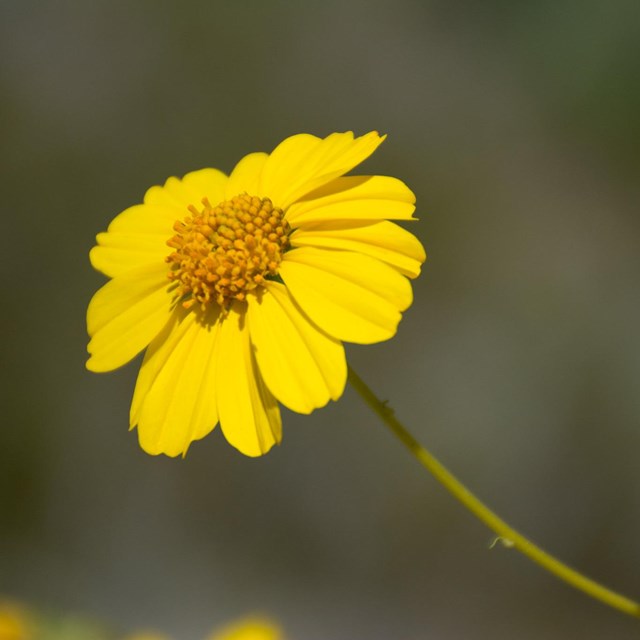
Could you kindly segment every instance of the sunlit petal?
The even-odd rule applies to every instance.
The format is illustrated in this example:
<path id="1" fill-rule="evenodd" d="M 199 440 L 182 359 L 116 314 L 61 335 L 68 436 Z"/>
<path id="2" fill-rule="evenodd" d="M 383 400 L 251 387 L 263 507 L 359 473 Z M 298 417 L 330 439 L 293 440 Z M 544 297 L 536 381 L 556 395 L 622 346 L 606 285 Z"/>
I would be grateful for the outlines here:
<path id="1" fill-rule="evenodd" d="M 371 221 L 387 219 L 410 220 L 415 209 L 415 197 L 412 191 L 401 181 L 395 178 L 384 176 L 349 176 L 335 179 L 291 206 L 287 211 L 287 220 L 296 228 L 307 224 L 335 220 L 354 220 Z"/>
<path id="2" fill-rule="evenodd" d="M 323 139 L 307 134 L 300 134 L 288 138 L 278 145 L 269 156 L 262 170 L 260 186 L 261 192 L 270 196 L 276 206 L 287 208 L 290 204 L 347 172 L 370 156 L 385 138 L 376 132 L 371 132 L 355 139 L 352 132 L 332 134 Z"/>
<path id="3" fill-rule="evenodd" d="M 188 173 L 181 179 L 174 177 L 167 179 L 164 185 L 151 187 L 146 193 L 144 197 L 145 204 L 151 204 L 168 207 L 176 208 L 180 211 L 182 216 L 186 215 L 189 205 L 199 206 L 203 198 L 208 198 L 212 205 L 224 200 L 224 191 L 228 177 L 222 172 L 216 169 L 206 168 Z"/>
<path id="4" fill-rule="evenodd" d="M 93 371 L 100 372 L 112 370 L 128 362 L 144 349 L 159 332 L 169 319 L 171 312 L 171 297 L 168 289 L 170 285 L 166 277 L 166 265 L 159 263 L 137 268 L 115 278 L 102 287 L 93 297 L 88 307 L 87 316 L 88 331 L 92 338 L 87 349 L 91 355 L 86 367 Z"/>
<path id="5" fill-rule="evenodd" d="M 90 252 L 90 259 L 94 268 L 111 277 L 115 277 L 135 268 L 149 264 L 162 262 L 171 251 L 166 243 L 170 232 L 164 234 L 107 232 L 98 234 L 96 239 L 98 244 Z"/>
<path id="6" fill-rule="evenodd" d="M 237 195 L 245 193 L 257 196 L 262 196 L 259 185 L 263 168 L 268 157 L 266 153 L 257 152 L 245 156 L 234 168 L 230 175 L 226 186 L 225 199 L 229 199 Z"/>
<path id="7" fill-rule="evenodd" d="M 140 445 L 146 452 L 154 455 L 162 453 L 171 456 L 185 454 L 190 443 L 207 435 L 215 426 L 218 420 L 216 401 L 217 354 L 220 325 L 217 321 L 217 312 L 204 319 L 193 313 L 184 315 L 177 327 L 172 325 L 170 333 L 151 345 L 140 372 L 140 380 L 136 387 L 137 398 L 135 419 L 137 423 Z"/>
<path id="8" fill-rule="evenodd" d="M 275 399 L 265 386 L 258 371 L 252 351 L 248 332 L 246 327 L 245 304 L 235 304 L 221 324 L 217 361 L 218 375 L 217 393 L 219 418 L 222 430 L 229 443 L 247 456 L 259 456 L 269 451 L 273 445 L 280 442 L 282 435 L 280 412 Z"/>
<path id="9" fill-rule="evenodd" d="M 344 251 L 332 251 L 305 247 L 288 252 L 280 268 L 280 273 L 292 296 L 311 320 L 334 338 L 351 342 L 365 344 L 390 339 L 395 333 L 403 311 L 412 303 L 412 293 L 408 280 L 386 264 L 365 255 Z"/>
<path id="10" fill-rule="evenodd" d="M 250 296 L 247 320 L 258 366 L 268 388 L 282 404 L 299 413 L 310 413 L 313 409 L 323 406 L 331 399 L 337 399 L 342 394 L 346 380 L 347 369 L 343 345 L 311 323 L 290 297 L 285 286 L 275 282 L 269 282 L 264 296 Z"/>
<path id="11" fill-rule="evenodd" d="M 413 278 L 418 276 L 426 255 L 421 244 L 414 235 L 395 224 L 387 221 L 368 223 L 349 221 L 333 221 L 321 223 L 311 224 L 299 229 L 292 235 L 291 244 L 295 247 L 307 246 L 320 248 L 346 250 L 365 254 L 382 261 L 397 269 L 403 275 Z"/>

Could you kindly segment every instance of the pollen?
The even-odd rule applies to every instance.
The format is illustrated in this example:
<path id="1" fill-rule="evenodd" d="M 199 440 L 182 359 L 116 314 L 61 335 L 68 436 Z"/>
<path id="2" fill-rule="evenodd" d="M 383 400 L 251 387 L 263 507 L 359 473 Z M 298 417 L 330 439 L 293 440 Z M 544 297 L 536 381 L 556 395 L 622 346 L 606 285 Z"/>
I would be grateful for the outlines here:
<path id="1" fill-rule="evenodd" d="M 166 244 L 174 250 L 166 259 L 170 266 L 169 279 L 177 283 L 176 297 L 187 310 L 197 304 L 204 312 L 213 302 L 226 310 L 234 299 L 243 301 L 249 293 L 258 290 L 269 278 L 277 275 L 278 267 L 289 244 L 290 228 L 281 209 L 274 207 L 269 199 L 243 194 L 222 202 L 214 207 L 204 197 L 201 210 L 192 205 L 188 207 L 190 214 L 182 220 L 176 221 L 173 228 L 176 233 Z"/>

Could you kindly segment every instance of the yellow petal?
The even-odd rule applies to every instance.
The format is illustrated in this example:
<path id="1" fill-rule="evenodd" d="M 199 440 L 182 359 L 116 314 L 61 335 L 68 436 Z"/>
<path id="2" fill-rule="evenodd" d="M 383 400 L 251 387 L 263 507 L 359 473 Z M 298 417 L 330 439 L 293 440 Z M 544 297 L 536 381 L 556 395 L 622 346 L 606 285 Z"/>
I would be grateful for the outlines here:
<path id="1" fill-rule="evenodd" d="M 259 193 L 259 183 L 262 170 L 267 159 L 267 154 L 258 152 L 249 154 L 239 161 L 231 173 L 226 186 L 225 195 L 225 199 L 230 199 L 238 195 L 245 193 L 256 196 L 262 197 L 262 193 Z"/>
<path id="2" fill-rule="evenodd" d="M 173 312 L 169 320 L 158 334 L 150 343 L 145 352 L 144 358 L 137 378 L 130 411 L 130 428 L 132 429 L 138 424 L 143 401 L 157 376 L 190 326 L 197 318 L 192 312 L 178 305 Z"/>
<path id="3" fill-rule="evenodd" d="M 263 168 L 260 187 L 262 193 L 270 197 L 276 206 L 284 209 L 303 196 L 346 173 L 369 157 L 384 139 L 375 131 L 354 139 L 353 132 L 332 134 L 323 139 L 307 134 L 300 134 L 288 138 L 278 145 L 269 156 Z"/>
<path id="4" fill-rule="evenodd" d="M 230 444 L 246 455 L 257 456 L 264 454 L 275 444 L 280 442 L 282 437 L 280 413 L 276 400 L 266 387 L 260 376 L 251 348 L 248 329 L 245 325 L 246 318 L 243 304 L 235 303 L 231 309 L 227 317 L 221 321 L 220 340 L 218 352 L 218 380 L 217 391 L 219 419 L 223 433 Z"/>
<path id="5" fill-rule="evenodd" d="M 198 314 L 192 312 L 186 314 L 165 338 L 165 343 L 150 346 L 150 354 L 141 367 L 139 396 L 143 391 L 143 387 L 148 386 L 148 390 L 139 402 L 138 434 L 141 447 L 149 454 L 156 455 L 162 453 L 170 456 L 185 455 L 191 442 L 202 438 L 214 428 L 218 420 L 216 404 L 216 387 L 217 373 L 216 366 L 219 332 L 220 325 L 217 321 L 217 314 L 210 314 L 204 324 Z"/>
<path id="6" fill-rule="evenodd" d="M 397 269 L 403 275 L 413 278 L 419 276 L 421 265 L 427 257 L 423 247 L 414 235 L 395 224 L 387 221 L 368 223 L 349 221 L 331 222 L 306 225 L 291 235 L 291 243 L 293 247 L 312 246 L 322 248 L 346 250 L 363 253 L 382 261 Z"/>
<path id="7" fill-rule="evenodd" d="M 305 247 L 301 247 L 287 252 L 279 268 L 279 273 L 294 299 L 314 323 L 336 339 L 363 344 L 373 343 L 391 338 L 395 333 L 401 317 L 400 312 L 411 304 L 412 293 L 409 281 L 388 265 L 366 255 L 345 251 L 334 251 Z"/>
<path id="8" fill-rule="evenodd" d="M 145 204 L 152 204 L 171 207 L 176 207 L 183 212 L 182 216 L 186 215 L 188 206 L 192 205 L 199 207 L 203 198 L 208 198 L 213 207 L 224 199 L 224 191 L 228 177 L 218 169 L 206 168 L 188 173 L 181 179 L 174 177 L 170 177 L 163 186 L 153 186 L 146 193 L 144 199 Z"/>
<path id="9" fill-rule="evenodd" d="M 167 280 L 167 269 L 165 263 L 147 265 L 134 269 L 111 280 L 94 295 L 88 307 L 87 316 L 88 333 L 92 338 L 87 349 L 91 355 L 86 368 L 98 372 L 108 371 L 123 365 L 137 355 L 157 335 L 168 320 L 171 312 L 171 296 L 168 290 L 171 283 Z"/>
<path id="10" fill-rule="evenodd" d="M 355 220 L 372 221 L 386 219 L 411 220 L 415 207 L 415 195 L 403 182 L 395 178 L 384 176 L 349 176 L 339 178 L 308 195 L 303 200 L 292 205 L 287 211 L 286 218 L 294 228 L 307 224 L 335 220 Z"/>
<path id="11" fill-rule="evenodd" d="M 169 239 L 170 234 L 156 235 L 158 234 L 134 233 L 106 232 L 97 235 L 97 246 L 93 247 L 90 253 L 90 260 L 94 268 L 112 278 L 143 265 L 153 263 L 164 263 L 164 258 L 172 252 L 165 242 Z"/>
<path id="12" fill-rule="evenodd" d="M 337 400 L 343 392 L 347 373 L 346 362 L 343 345 L 312 324 L 290 297 L 285 286 L 276 282 L 268 282 L 266 291 L 261 297 L 249 296 L 247 321 L 259 369 L 268 388 L 280 402 L 292 410 L 301 413 L 310 413 L 313 409 L 323 406 L 331 399 Z"/>
<path id="13" fill-rule="evenodd" d="M 176 220 L 184 217 L 188 213 L 184 207 L 174 206 L 165 206 L 153 204 L 138 204 L 126 209 L 115 217 L 109 225 L 108 232 L 115 232 L 127 234 L 140 234 L 161 236 L 168 240 L 174 233 L 173 225 Z"/>

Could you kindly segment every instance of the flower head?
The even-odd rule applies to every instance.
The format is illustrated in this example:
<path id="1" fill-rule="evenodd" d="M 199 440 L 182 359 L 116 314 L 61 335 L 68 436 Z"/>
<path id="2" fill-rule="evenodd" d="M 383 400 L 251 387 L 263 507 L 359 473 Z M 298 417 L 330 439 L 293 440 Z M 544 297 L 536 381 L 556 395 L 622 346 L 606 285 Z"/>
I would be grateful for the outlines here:
<path id="1" fill-rule="evenodd" d="M 126 209 L 100 234 L 89 256 L 94 267 L 112 279 L 93 296 L 87 312 L 89 369 L 100 373 L 122 366 L 146 348 L 131 407 L 130 427 L 137 426 L 141 447 L 150 454 L 180 455 L 219 424 L 228 442 L 248 456 L 262 455 L 282 439 L 279 403 L 298 413 L 308 413 L 342 396 L 347 372 L 343 341 L 365 344 L 386 340 L 394 335 L 402 312 L 413 302 L 409 279 L 417 276 L 426 254 L 415 236 L 388 220 L 412 220 L 415 198 L 404 182 L 388 176 L 344 176 L 372 153 L 385 138 L 373 132 L 355 139 L 352 133 L 335 133 L 323 139 L 303 133 L 284 140 L 271 154 L 253 153 L 244 157 L 228 176 L 215 169 L 201 169 L 147 190 L 143 203 Z"/>

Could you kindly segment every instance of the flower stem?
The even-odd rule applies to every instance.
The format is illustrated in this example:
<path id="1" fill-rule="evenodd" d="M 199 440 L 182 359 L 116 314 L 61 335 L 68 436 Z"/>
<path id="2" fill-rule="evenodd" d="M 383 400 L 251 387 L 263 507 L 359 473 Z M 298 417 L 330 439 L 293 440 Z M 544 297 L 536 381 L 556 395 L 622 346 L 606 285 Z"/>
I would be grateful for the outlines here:
<path id="1" fill-rule="evenodd" d="M 456 499 L 495 533 L 505 546 L 516 549 L 537 564 L 567 583 L 596 599 L 631 616 L 640 617 L 640 604 L 605 587 L 574 570 L 541 549 L 511 527 L 479 500 L 428 451 L 413 437 L 395 416 L 392 409 L 378 398 L 352 368 L 349 366 L 349 381 L 355 390 L 409 450 L 422 466 L 426 468 Z"/>

